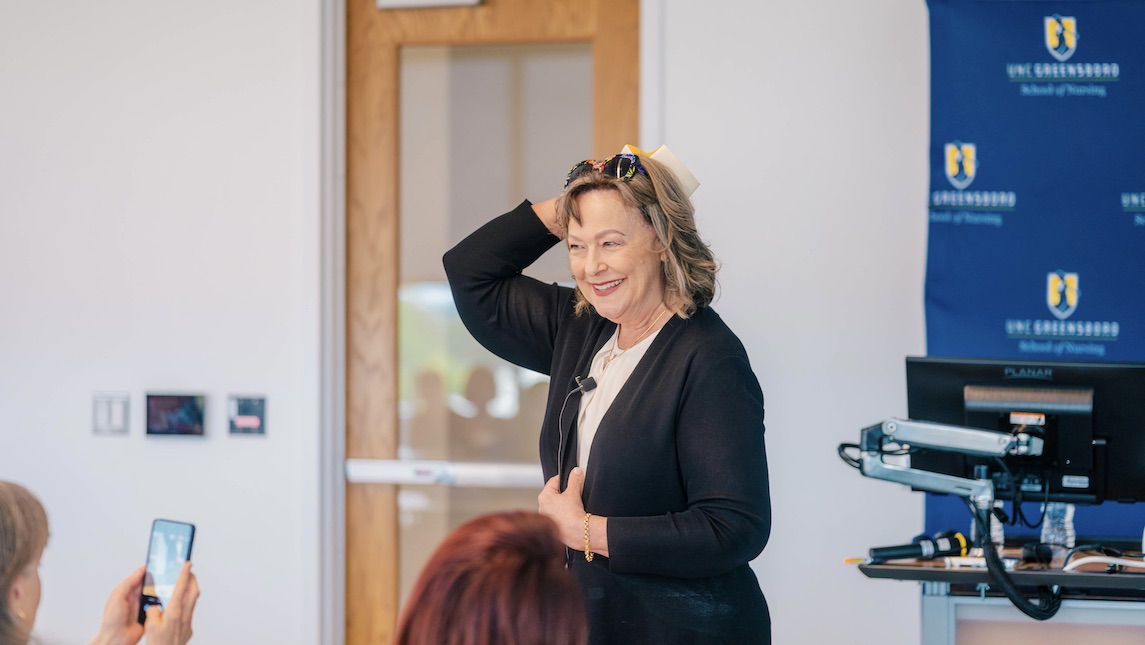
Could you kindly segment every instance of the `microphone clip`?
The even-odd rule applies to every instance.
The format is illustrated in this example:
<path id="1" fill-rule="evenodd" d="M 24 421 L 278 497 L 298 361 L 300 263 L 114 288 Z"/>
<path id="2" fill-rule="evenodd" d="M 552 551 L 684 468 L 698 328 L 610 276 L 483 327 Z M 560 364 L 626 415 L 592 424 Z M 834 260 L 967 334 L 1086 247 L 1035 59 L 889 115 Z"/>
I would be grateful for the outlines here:
<path id="1" fill-rule="evenodd" d="M 580 376 L 573 377 L 577 385 L 573 392 L 579 391 L 583 393 L 586 393 L 596 388 L 597 384 L 594 378 L 590 376 L 583 378 Z"/>

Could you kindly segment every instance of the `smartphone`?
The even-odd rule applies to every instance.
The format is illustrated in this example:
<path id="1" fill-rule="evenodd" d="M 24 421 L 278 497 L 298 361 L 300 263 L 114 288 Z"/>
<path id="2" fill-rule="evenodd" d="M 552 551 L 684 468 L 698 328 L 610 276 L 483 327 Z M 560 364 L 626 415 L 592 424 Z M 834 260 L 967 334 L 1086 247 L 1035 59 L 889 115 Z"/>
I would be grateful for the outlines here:
<path id="1" fill-rule="evenodd" d="M 146 611 L 149 607 L 157 605 L 163 608 L 167 606 L 184 563 L 190 559 L 195 532 L 195 526 L 189 523 L 160 519 L 154 519 L 152 526 L 138 620 L 141 625 L 145 622 Z"/>

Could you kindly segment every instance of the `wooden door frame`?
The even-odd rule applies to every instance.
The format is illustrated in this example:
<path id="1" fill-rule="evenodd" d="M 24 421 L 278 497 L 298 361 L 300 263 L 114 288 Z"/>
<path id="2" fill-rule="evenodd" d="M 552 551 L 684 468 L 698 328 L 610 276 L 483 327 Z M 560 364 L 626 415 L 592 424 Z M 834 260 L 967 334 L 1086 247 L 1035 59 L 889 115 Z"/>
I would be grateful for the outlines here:
<path id="1" fill-rule="evenodd" d="M 636 143 L 639 132 L 639 0 L 488 0 L 476 7 L 377 10 L 373 0 L 346 0 L 346 28 L 345 360 L 346 459 L 395 459 L 398 445 L 398 404 L 399 168 L 399 76 L 400 48 L 409 45 L 456 45 L 585 42 L 593 43 L 593 151 L 598 157 L 618 152 L 625 143 Z M 395 485 L 345 483 L 345 635 L 348 645 L 382 645 L 391 642 L 399 608 L 397 504 Z"/>

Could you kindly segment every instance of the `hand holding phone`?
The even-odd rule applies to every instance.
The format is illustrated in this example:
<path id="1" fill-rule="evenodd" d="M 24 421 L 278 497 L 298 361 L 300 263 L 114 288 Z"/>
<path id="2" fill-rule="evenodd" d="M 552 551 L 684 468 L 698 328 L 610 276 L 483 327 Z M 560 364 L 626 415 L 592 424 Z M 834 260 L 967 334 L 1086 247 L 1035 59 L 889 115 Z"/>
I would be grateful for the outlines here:
<path id="1" fill-rule="evenodd" d="M 146 611 L 146 624 L 144 628 L 147 645 L 186 645 L 192 635 L 192 617 L 199 593 L 197 579 L 191 571 L 191 564 L 188 560 L 183 566 L 168 604 L 161 609 L 158 605 L 153 605 Z"/>
<path id="2" fill-rule="evenodd" d="M 112 590 L 105 606 L 100 631 L 92 642 L 93 645 L 132 645 L 139 642 L 143 635 L 143 628 L 138 622 L 137 617 L 145 566 L 140 566 Z"/>
<path id="3" fill-rule="evenodd" d="M 195 526 L 189 523 L 160 519 L 153 521 L 141 596 L 138 620 L 141 625 L 145 623 L 147 610 L 154 605 L 164 609 L 168 607 L 183 565 L 190 559 L 195 532 Z"/>

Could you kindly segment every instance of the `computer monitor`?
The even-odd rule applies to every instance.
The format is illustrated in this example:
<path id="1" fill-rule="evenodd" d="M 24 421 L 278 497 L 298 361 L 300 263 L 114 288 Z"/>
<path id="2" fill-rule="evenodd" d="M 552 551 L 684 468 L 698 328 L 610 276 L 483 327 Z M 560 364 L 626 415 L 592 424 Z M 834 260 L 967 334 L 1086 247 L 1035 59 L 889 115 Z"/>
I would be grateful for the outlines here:
<path id="1" fill-rule="evenodd" d="M 1000 460 L 935 450 L 921 450 L 911 455 L 911 465 L 915 468 L 974 479 L 982 467 L 993 481 L 997 499 L 1033 502 L 1047 500 L 1097 505 L 1105 500 L 1127 502 L 1145 501 L 1145 364 L 1022 361 L 924 357 L 908 357 L 906 363 L 909 418 L 979 428 L 1008 433 L 1018 426 L 1043 435 L 1045 446 L 1041 456 L 1009 456 Z"/>

